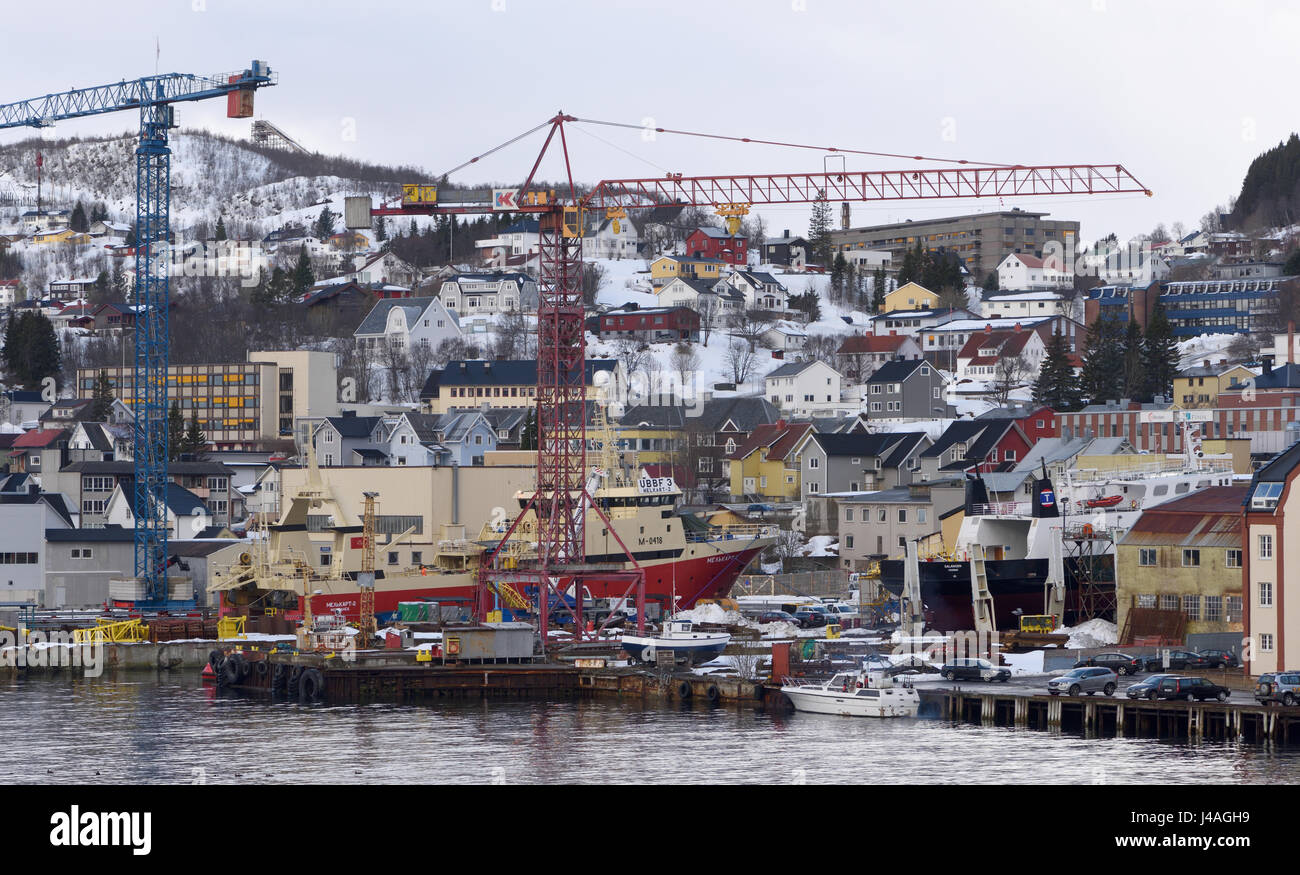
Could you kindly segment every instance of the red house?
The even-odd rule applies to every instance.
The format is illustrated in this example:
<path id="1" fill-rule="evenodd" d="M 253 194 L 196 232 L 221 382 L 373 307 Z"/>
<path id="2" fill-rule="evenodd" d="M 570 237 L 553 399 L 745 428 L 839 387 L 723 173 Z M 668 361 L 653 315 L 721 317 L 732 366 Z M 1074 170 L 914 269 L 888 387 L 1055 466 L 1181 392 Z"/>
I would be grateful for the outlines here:
<path id="1" fill-rule="evenodd" d="M 978 419 L 1012 419 L 1025 437 L 1031 448 L 1040 439 L 1046 437 L 1055 437 L 1059 436 L 1056 411 L 1048 406 L 1038 405 L 1026 405 L 1028 406 L 995 408 L 981 415 Z"/>
<path id="2" fill-rule="evenodd" d="M 603 338 L 629 336 L 650 342 L 661 341 L 698 341 L 700 332 L 700 318 L 698 313 L 686 307 L 636 308 L 611 311 L 589 320 L 589 329 Z"/>
<path id="3" fill-rule="evenodd" d="M 743 266 L 747 265 L 747 237 L 732 235 L 721 229 L 709 227 L 695 229 L 685 240 L 687 257 L 701 257 L 721 260 L 734 266 Z"/>

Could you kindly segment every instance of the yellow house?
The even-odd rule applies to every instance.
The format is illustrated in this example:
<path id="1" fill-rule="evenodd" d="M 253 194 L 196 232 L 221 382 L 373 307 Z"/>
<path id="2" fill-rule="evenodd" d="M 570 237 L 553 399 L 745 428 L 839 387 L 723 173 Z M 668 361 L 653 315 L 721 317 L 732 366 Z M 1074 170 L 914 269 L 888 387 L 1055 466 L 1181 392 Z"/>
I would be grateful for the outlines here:
<path id="1" fill-rule="evenodd" d="M 810 423 L 789 423 L 782 420 L 775 423 L 756 426 L 747 438 L 728 457 L 731 494 L 737 496 L 752 496 L 779 501 L 792 501 L 800 499 L 800 464 L 795 449 L 814 428 Z"/>
<path id="2" fill-rule="evenodd" d="M 898 310 L 905 310 L 928 309 L 938 306 L 939 295 L 914 282 L 909 282 L 886 294 L 883 313 Z"/>
<path id="3" fill-rule="evenodd" d="M 1183 370 L 1173 380 L 1173 403 L 1175 408 L 1213 408 L 1217 406 L 1218 395 L 1222 392 L 1235 390 L 1256 375 L 1244 366 L 1223 364 L 1213 365 L 1206 361 L 1202 366 Z"/>
<path id="4" fill-rule="evenodd" d="M 91 242 L 89 235 L 66 228 L 62 230 L 41 232 L 33 235 L 33 242 L 37 244 L 58 243 L 86 244 Z"/>
<path id="5" fill-rule="evenodd" d="M 676 278 L 697 279 L 708 281 L 716 281 L 721 278 L 721 271 L 725 263 L 720 260 L 695 257 L 665 255 L 651 262 L 651 283 L 656 287 L 666 284 Z"/>

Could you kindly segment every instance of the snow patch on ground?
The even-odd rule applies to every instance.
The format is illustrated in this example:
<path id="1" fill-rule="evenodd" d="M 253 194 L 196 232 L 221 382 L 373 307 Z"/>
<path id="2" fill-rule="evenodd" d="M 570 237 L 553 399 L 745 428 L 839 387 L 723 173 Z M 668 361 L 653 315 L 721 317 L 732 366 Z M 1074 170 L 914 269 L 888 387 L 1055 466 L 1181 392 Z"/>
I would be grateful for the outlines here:
<path id="1" fill-rule="evenodd" d="M 1056 631 L 1070 636 L 1066 645 L 1066 649 L 1082 649 L 1106 647 L 1118 644 L 1118 630 L 1115 623 L 1100 619 L 1093 619 L 1074 627 L 1062 627 Z"/>
<path id="2" fill-rule="evenodd" d="M 800 556 L 819 557 L 833 557 L 838 556 L 838 542 L 834 536 L 812 536 L 807 545 L 799 549 Z"/>

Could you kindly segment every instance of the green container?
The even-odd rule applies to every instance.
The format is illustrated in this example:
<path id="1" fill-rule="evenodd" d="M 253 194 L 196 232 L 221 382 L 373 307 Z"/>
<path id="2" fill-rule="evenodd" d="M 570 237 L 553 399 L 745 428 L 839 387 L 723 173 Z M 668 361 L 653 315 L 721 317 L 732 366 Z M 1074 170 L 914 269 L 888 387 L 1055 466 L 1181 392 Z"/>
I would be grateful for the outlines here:
<path id="1" fill-rule="evenodd" d="M 426 602 L 400 602 L 398 605 L 398 617 L 404 622 L 430 622 L 430 605 Z"/>

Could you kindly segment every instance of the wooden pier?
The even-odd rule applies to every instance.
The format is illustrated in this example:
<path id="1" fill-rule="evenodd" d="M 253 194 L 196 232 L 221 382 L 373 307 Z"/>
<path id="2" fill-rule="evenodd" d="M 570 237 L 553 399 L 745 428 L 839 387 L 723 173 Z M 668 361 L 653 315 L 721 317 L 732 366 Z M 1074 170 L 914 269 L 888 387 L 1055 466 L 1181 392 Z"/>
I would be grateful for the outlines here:
<path id="1" fill-rule="evenodd" d="M 1121 697 L 1071 697 L 1043 695 L 1020 695 L 943 689 L 921 691 L 922 715 L 956 722 L 1044 730 L 1079 732 L 1100 737 L 1247 741 L 1253 743 L 1269 742 L 1286 745 L 1300 743 L 1300 708 L 1235 703 L 1133 700 Z"/>

